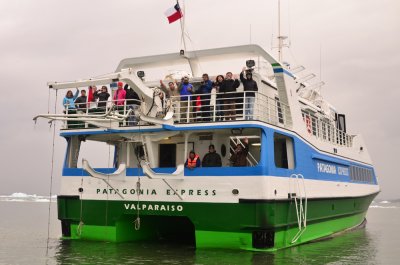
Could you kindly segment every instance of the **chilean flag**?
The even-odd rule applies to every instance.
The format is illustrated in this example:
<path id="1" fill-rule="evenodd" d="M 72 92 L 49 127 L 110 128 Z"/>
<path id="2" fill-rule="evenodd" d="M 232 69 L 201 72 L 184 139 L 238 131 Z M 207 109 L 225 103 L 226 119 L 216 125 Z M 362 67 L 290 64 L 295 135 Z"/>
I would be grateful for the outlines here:
<path id="1" fill-rule="evenodd" d="M 172 7 L 165 11 L 165 15 L 166 15 L 170 24 L 178 20 L 183 17 L 183 14 L 178 3 L 173 7 Z"/>

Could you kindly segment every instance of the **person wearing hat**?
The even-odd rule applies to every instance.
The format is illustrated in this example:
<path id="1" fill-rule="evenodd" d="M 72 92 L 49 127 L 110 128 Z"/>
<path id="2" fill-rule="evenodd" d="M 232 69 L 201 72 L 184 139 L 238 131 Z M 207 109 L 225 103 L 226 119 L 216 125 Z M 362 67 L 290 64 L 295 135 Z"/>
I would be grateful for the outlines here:
<path id="1" fill-rule="evenodd" d="M 209 153 L 208 153 L 203 157 L 202 166 L 203 167 L 222 167 L 221 156 L 216 152 L 215 147 L 212 143 L 210 146 L 209 144 Z"/>
<path id="2" fill-rule="evenodd" d="M 115 93 L 113 98 L 114 100 L 114 104 L 116 104 L 118 106 L 123 106 L 126 98 L 126 92 L 123 88 L 123 84 L 122 82 L 118 82 L 118 88 Z"/>
<path id="3" fill-rule="evenodd" d="M 191 152 L 190 150 L 189 156 L 185 163 L 185 167 L 190 168 L 188 169 L 193 169 L 197 167 L 200 167 L 201 163 L 199 156 L 192 150 Z"/>
<path id="4" fill-rule="evenodd" d="M 245 119 L 247 120 L 251 120 L 253 119 L 253 115 L 254 109 L 253 107 L 255 103 L 255 93 L 253 92 L 258 91 L 258 89 L 257 82 L 253 80 L 252 75 L 251 69 L 246 70 L 246 67 L 243 67 L 242 71 L 240 74 L 240 79 L 243 84 L 245 96 Z M 245 77 L 247 78 L 244 78 L 244 72 L 245 73 Z"/>

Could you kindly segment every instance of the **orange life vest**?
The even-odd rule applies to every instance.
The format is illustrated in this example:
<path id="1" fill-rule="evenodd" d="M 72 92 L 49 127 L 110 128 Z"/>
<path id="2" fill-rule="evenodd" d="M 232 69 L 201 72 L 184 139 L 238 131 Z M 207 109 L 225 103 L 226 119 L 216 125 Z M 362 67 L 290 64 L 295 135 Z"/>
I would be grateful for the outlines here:
<path id="1" fill-rule="evenodd" d="M 187 166 L 190 167 L 196 167 L 196 163 L 198 158 L 200 157 L 196 154 L 193 160 L 190 159 L 190 156 L 187 161 Z"/>

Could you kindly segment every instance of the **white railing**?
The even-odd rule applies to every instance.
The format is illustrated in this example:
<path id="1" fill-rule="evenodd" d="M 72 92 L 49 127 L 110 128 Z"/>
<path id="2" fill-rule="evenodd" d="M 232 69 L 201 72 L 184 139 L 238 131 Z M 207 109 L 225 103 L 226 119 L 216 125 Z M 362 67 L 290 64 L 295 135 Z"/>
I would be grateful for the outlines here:
<path id="1" fill-rule="evenodd" d="M 258 120 L 284 127 L 287 125 L 286 118 L 288 115 L 289 108 L 282 103 L 259 92 L 250 92 L 234 92 L 222 93 L 200 94 L 194 94 L 187 96 L 174 96 L 169 99 L 174 107 L 175 121 L 179 123 L 211 122 L 220 121 L 251 120 Z"/>
<path id="2" fill-rule="evenodd" d="M 183 123 L 216 122 L 246 120 L 257 120 L 282 127 L 288 128 L 289 107 L 278 100 L 267 96 L 258 92 L 247 92 L 212 93 L 208 94 L 193 94 L 185 96 L 173 96 L 168 98 L 164 97 L 153 104 L 159 118 L 163 117 L 169 110 L 175 114 L 173 118 L 175 123 Z M 127 126 L 146 125 L 145 121 L 139 121 L 139 109 L 140 101 L 130 99 L 128 100 L 116 100 L 104 102 L 92 102 L 84 104 L 80 103 L 75 103 L 75 110 L 65 106 L 64 113 L 71 117 L 82 114 L 93 117 L 107 113 L 112 110 L 120 115 L 126 115 L 129 110 L 133 109 L 126 119 L 118 123 L 120 127 Z M 353 136 L 337 129 L 335 125 L 303 111 L 303 119 L 308 133 L 323 141 L 329 142 L 336 145 L 351 147 L 353 142 Z M 78 128 L 90 128 L 89 123 L 78 121 L 69 120 L 65 122 L 65 129 Z"/>
<path id="3" fill-rule="evenodd" d="M 187 96 L 175 96 L 168 98 L 164 97 L 158 101 L 159 105 L 156 102 L 153 107 L 157 109 L 157 116 L 162 117 L 169 111 L 173 111 L 175 123 L 186 123 L 209 122 L 225 121 L 246 120 L 259 120 L 286 128 L 286 118 L 288 114 L 289 108 L 282 103 L 261 93 L 255 92 L 232 92 L 228 93 L 194 94 Z M 137 110 L 139 102 L 132 100 L 115 101 L 82 103 L 75 103 L 75 108 L 72 109 L 65 105 L 64 113 L 72 117 L 78 114 L 84 114 L 88 116 L 99 115 L 109 112 L 110 110 L 117 111 L 124 116 L 130 108 L 135 108 L 135 112 L 130 115 L 127 121 L 120 122 L 120 126 L 133 126 L 138 124 Z M 88 124 L 83 124 L 82 121 L 77 122 L 69 120 L 65 122 L 65 129 L 76 128 L 89 128 Z"/>
<path id="4" fill-rule="evenodd" d="M 112 111 L 122 116 L 126 116 L 130 110 L 130 114 L 120 122 L 120 126 L 134 126 L 138 124 L 138 111 L 137 111 L 140 106 L 141 102 L 137 100 L 131 99 L 126 100 L 116 100 L 104 101 L 81 103 L 74 103 L 75 107 L 71 109 L 68 103 L 65 107 L 63 112 L 71 119 L 64 121 L 64 129 L 77 129 L 88 128 L 90 127 L 90 123 L 82 121 L 76 121 L 72 118 L 76 117 L 80 117 L 84 116 L 88 117 L 97 118 L 101 117 Z"/>
<path id="5" fill-rule="evenodd" d="M 352 147 L 354 135 L 350 135 L 343 131 L 336 128 L 336 126 L 330 122 L 324 121 L 308 113 L 303 111 L 302 114 L 304 123 L 306 127 L 308 133 L 323 141 L 329 142 L 335 145 L 341 146 Z"/>

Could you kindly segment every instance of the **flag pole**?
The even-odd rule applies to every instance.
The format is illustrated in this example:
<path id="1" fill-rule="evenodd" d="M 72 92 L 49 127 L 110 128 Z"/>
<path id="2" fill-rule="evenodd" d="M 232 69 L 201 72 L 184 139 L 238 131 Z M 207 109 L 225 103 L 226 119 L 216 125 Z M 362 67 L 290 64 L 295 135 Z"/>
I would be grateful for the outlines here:
<path id="1" fill-rule="evenodd" d="M 184 34 L 185 30 L 184 25 L 185 16 L 183 16 L 181 20 L 180 18 L 181 34 L 181 39 L 183 44 L 184 52 L 186 52 L 186 47 L 185 32 Z M 180 8 L 179 0 L 177 0 L 177 3 Z M 182 8 L 181 11 L 182 13 Z"/>
<path id="2" fill-rule="evenodd" d="M 190 58 L 185 55 L 187 49 L 186 46 L 185 29 L 185 14 L 181 13 L 184 14 L 182 15 L 182 19 L 180 19 L 181 31 L 181 39 L 183 43 L 183 55 L 181 51 L 181 55 L 185 57 L 188 60 L 189 66 L 193 77 L 195 74 L 195 73 L 193 69 L 194 67 L 193 63 Z M 177 0 L 177 4 L 180 6 L 179 1 L 180 0 Z M 180 8 L 181 11 L 182 12 L 182 9 Z"/>

